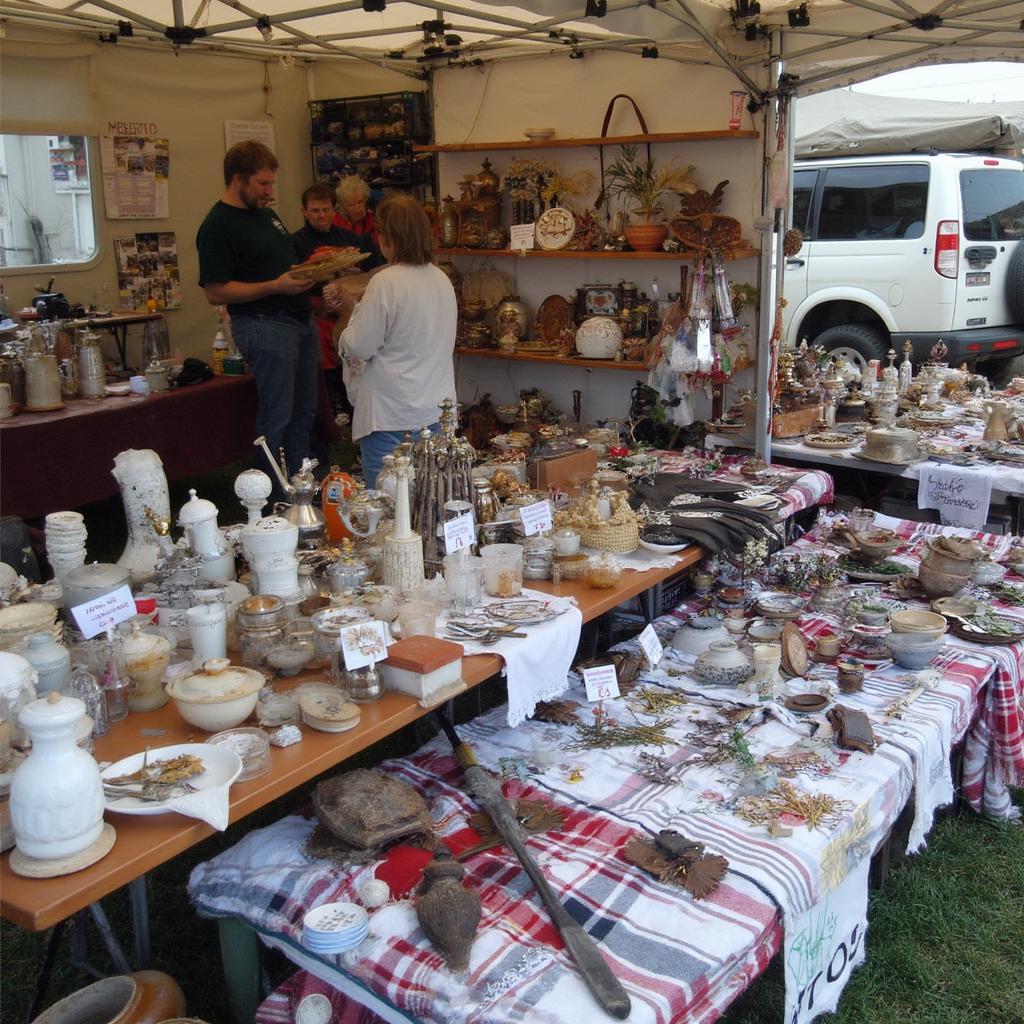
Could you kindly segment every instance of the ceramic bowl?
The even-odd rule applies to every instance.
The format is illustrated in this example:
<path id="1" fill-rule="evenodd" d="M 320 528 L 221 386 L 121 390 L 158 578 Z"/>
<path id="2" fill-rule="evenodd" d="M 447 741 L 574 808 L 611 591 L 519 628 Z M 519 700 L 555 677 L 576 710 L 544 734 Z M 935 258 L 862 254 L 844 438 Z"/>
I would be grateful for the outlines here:
<path id="1" fill-rule="evenodd" d="M 748 625 L 748 620 L 742 617 L 728 617 L 723 620 L 723 624 L 726 630 L 734 637 L 742 636 L 746 632 Z"/>
<path id="2" fill-rule="evenodd" d="M 293 640 L 272 649 L 267 657 L 267 661 L 281 676 L 290 677 L 298 674 L 314 656 L 314 646 L 312 641 L 298 641 Z"/>
<path id="3" fill-rule="evenodd" d="M 953 547 L 938 544 L 937 540 L 949 541 L 949 538 L 931 538 L 926 543 L 926 549 L 920 563 L 938 572 L 953 575 L 970 576 L 977 561 L 973 548 Z"/>
<path id="4" fill-rule="evenodd" d="M 994 561 L 981 561 L 976 566 L 971 577 L 972 582 L 982 585 L 990 585 L 1000 582 L 1005 576 L 1008 568 Z"/>
<path id="5" fill-rule="evenodd" d="M 762 643 L 779 641 L 784 627 L 780 621 L 765 619 L 756 619 L 747 627 L 747 635 L 751 641 Z"/>
<path id="6" fill-rule="evenodd" d="M 728 639 L 728 633 L 720 620 L 711 616 L 693 616 L 675 632 L 670 642 L 672 648 L 681 653 L 698 656 L 707 651 L 711 643 Z"/>
<path id="7" fill-rule="evenodd" d="M 894 660 L 900 667 L 913 670 L 918 670 L 926 667 L 942 649 L 942 640 L 933 640 L 927 636 L 923 636 L 919 639 L 912 634 L 893 633 L 886 637 L 885 642 Z"/>
<path id="8" fill-rule="evenodd" d="M 736 686 L 748 679 L 753 674 L 753 666 L 750 659 L 730 640 L 714 641 L 698 659 L 694 667 L 694 673 L 701 682 L 714 686 Z"/>
<path id="9" fill-rule="evenodd" d="M 949 597 L 941 597 L 930 602 L 930 609 L 940 614 L 963 617 L 969 617 L 975 614 L 978 609 L 980 602 L 970 599 L 960 599 Z"/>
<path id="10" fill-rule="evenodd" d="M 516 420 L 519 411 L 519 407 L 515 405 L 497 405 L 494 408 L 496 418 L 502 423 L 506 425 L 510 425 Z"/>
<path id="11" fill-rule="evenodd" d="M 238 726 L 248 718 L 256 707 L 259 691 L 265 684 L 265 678 L 261 673 L 249 668 L 226 665 L 226 659 L 217 659 L 217 664 L 208 661 L 202 670 L 174 680 L 166 685 L 166 691 L 174 701 L 183 719 L 190 724 L 209 732 L 217 732 Z"/>
<path id="12" fill-rule="evenodd" d="M 946 631 L 947 624 L 945 618 L 938 613 L 915 609 L 893 612 L 890 618 L 893 633 L 908 633 L 928 635 L 938 640 Z"/>
<path id="13" fill-rule="evenodd" d="M 969 581 L 970 577 L 966 575 L 956 575 L 941 571 L 935 568 L 928 562 L 923 560 L 920 564 L 918 570 L 918 578 L 925 593 L 930 598 L 944 597 L 952 595 L 964 587 Z"/>
<path id="14" fill-rule="evenodd" d="M 803 611 L 806 603 L 803 598 L 795 595 L 777 592 L 767 592 L 758 596 L 756 606 L 761 615 L 768 619 L 785 620 L 796 619 Z"/>
<path id="15" fill-rule="evenodd" d="M 531 141 L 546 141 L 552 138 L 555 134 L 555 129 L 548 127 L 532 127 L 524 130 L 523 134 Z"/>

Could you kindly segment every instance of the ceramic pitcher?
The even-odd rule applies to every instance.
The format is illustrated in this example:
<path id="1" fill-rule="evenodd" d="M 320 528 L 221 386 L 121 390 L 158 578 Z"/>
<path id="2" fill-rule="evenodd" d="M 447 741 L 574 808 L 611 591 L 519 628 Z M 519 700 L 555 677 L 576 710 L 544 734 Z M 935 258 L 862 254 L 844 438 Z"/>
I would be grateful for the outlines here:
<path id="1" fill-rule="evenodd" d="M 1009 436 L 1008 427 L 1009 408 L 1005 402 L 999 401 L 986 401 L 983 407 L 988 418 L 983 436 L 985 440 L 1007 440 Z"/>

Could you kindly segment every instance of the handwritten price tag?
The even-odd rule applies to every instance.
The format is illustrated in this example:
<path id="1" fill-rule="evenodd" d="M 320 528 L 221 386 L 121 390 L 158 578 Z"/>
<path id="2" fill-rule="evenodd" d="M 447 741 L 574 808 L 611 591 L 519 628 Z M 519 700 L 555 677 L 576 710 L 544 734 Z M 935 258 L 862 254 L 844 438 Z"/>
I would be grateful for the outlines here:
<path id="1" fill-rule="evenodd" d="M 444 535 L 446 552 L 450 554 L 469 547 L 476 541 L 476 533 L 472 513 L 467 513 L 444 523 Z"/>
<path id="2" fill-rule="evenodd" d="M 81 632 L 86 639 L 90 639 L 117 624 L 130 618 L 136 614 L 135 603 L 129 585 L 124 585 L 111 593 L 76 606 L 70 610 Z"/>
<path id="3" fill-rule="evenodd" d="M 615 665 L 606 665 L 582 670 L 588 700 L 593 702 L 613 698 L 619 696 L 619 689 Z"/>
<path id="4" fill-rule="evenodd" d="M 520 513 L 525 535 L 530 536 L 542 531 L 551 530 L 553 524 L 551 506 L 549 500 L 544 500 L 522 507 Z"/>
<path id="5" fill-rule="evenodd" d="M 511 226 L 510 231 L 510 244 L 509 248 L 514 251 L 531 250 L 535 247 L 535 223 L 527 223 L 529 224 L 515 225 Z"/>
<path id="6" fill-rule="evenodd" d="M 350 671 L 368 666 L 387 658 L 387 646 L 393 642 L 385 622 L 377 620 L 353 624 L 343 628 L 340 633 L 339 642 L 346 669 Z"/>
<path id="7" fill-rule="evenodd" d="M 660 660 L 663 654 L 663 648 L 654 628 L 653 625 L 648 624 L 638 637 L 638 642 L 641 649 L 647 658 L 652 667 L 656 667 Z"/>

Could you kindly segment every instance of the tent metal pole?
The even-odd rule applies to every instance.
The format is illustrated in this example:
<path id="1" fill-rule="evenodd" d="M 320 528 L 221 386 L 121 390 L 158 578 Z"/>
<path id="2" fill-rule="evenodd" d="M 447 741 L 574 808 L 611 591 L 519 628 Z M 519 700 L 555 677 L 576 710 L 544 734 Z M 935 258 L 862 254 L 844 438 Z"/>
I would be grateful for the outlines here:
<path id="1" fill-rule="evenodd" d="M 775 318 L 775 307 L 781 284 L 774 272 L 773 255 L 776 262 L 781 260 L 781 232 L 773 230 L 775 216 L 768 199 L 768 160 L 762 162 L 762 193 L 761 212 L 764 225 L 760 244 L 759 279 L 760 299 L 756 366 L 755 370 L 756 394 L 754 442 L 755 454 L 766 462 L 771 462 L 771 437 L 770 430 L 771 408 L 771 339 Z M 771 99 L 765 107 L 764 154 L 772 152 L 776 131 L 778 111 L 779 60 L 771 59 L 769 66 L 769 92 Z M 768 41 L 770 49 L 775 46 L 776 40 L 774 36 Z"/>

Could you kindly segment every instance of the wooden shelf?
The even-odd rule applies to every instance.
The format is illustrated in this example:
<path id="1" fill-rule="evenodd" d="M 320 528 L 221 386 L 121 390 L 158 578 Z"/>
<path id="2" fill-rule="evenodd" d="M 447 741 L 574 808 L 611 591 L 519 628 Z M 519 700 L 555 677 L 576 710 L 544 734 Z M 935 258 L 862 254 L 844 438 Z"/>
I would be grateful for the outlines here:
<path id="1" fill-rule="evenodd" d="M 535 249 L 531 250 L 493 249 L 455 247 L 434 249 L 435 256 L 469 256 L 499 258 L 504 257 L 548 258 L 559 259 L 642 260 L 673 261 L 677 263 L 692 261 L 696 254 L 688 251 L 675 253 L 663 252 L 611 251 L 551 250 Z M 723 250 L 721 254 L 725 260 L 730 261 L 757 257 L 760 251 L 750 246 L 744 246 L 733 249 Z"/>
<path id="2" fill-rule="evenodd" d="M 598 359 L 588 359 L 580 357 L 566 357 L 528 353 L 504 353 L 497 349 L 482 349 L 462 347 L 455 347 L 455 355 L 508 361 L 542 363 L 580 368 L 618 370 L 645 374 L 647 370 L 645 363 Z"/>
<path id="3" fill-rule="evenodd" d="M 542 141 L 507 141 L 413 145 L 413 152 L 451 153 L 460 152 L 479 152 L 508 150 L 558 149 L 628 144 L 721 141 L 759 138 L 757 130 L 714 130 L 706 131 L 640 134 L 614 137 L 566 138 L 554 138 Z"/>

